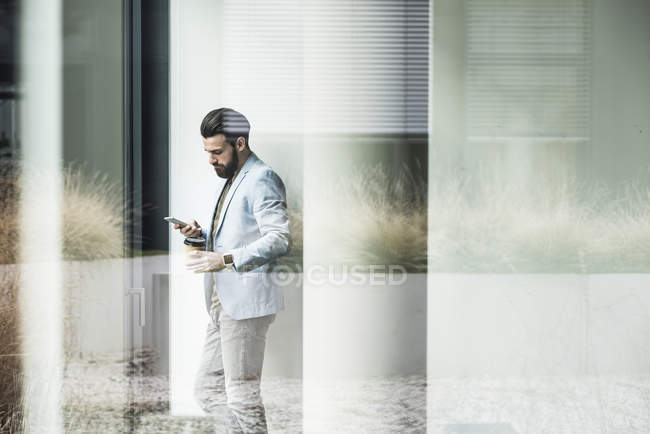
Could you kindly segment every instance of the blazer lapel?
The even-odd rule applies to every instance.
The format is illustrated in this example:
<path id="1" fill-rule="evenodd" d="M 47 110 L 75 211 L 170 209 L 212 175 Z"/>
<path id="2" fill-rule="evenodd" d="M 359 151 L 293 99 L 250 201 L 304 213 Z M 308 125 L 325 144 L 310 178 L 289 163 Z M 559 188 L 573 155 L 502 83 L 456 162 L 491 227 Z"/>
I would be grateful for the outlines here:
<path id="1" fill-rule="evenodd" d="M 226 185 L 225 181 L 221 186 L 216 189 L 217 193 L 214 200 L 214 204 L 211 215 L 210 220 L 209 230 L 207 233 L 207 249 L 212 251 L 213 245 L 212 247 L 213 238 L 209 235 L 213 234 L 214 220 L 217 205 L 221 196 Z"/>
<path id="2" fill-rule="evenodd" d="M 230 203 L 237 189 L 248 172 L 257 160 L 256 154 L 251 153 L 246 161 L 242 167 L 242 169 L 234 180 L 231 186 L 225 199 L 224 205 L 222 207 L 217 226 L 216 230 L 214 232 L 216 236 L 219 232 L 228 209 Z M 214 215 L 213 220 L 214 222 Z"/>

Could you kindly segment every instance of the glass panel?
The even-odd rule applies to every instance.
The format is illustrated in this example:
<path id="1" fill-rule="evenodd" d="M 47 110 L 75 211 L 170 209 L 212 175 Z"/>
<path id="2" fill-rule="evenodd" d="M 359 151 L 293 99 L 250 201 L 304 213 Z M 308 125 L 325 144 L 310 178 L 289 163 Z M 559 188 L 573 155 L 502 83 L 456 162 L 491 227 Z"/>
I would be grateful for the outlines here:
<path id="1" fill-rule="evenodd" d="M 304 430 L 310 432 L 330 432 L 335 430 L 417 432 L 425 431 L 426 308 L 426 195 L 429 2 L 409 1 L 385 2 L 311 1 L 305 11 L 305 258 L 306 270 L 304 288 Z"/>
<path id="2" fill-rule="evenodd" d="M 201 226 L 209 225 L 220 185 L 205 160 L 198 126 L 208 110 L 224 106 L 244 112 L 251 124 L 250 149 L 278 172 L 286 187 L 294 250 L 279 260 L 287 280 L 278 283 L 284 293 L 286 308 L 279 312 L 267 335 L 262 391 L 270 431 L 323 431 L 346 428 L 420 430 L 425 428 L 425 375 L 426 285 L 426 203 L 428 52 L 428 2 L 419 2 L 249 2 L 176 2 L 171 3 L 171 153 L 171 212 L 185 218 L 202 215 Z M 183 271 L 181 237 L 172 235 L 171 399 L 172 415 L 202 415 L 193 390 L 208 317 L 204 316 L 202 280 Z M 328 280 L 329 268 L 336 267 L 331 279 L 347 279 L 338 269 L 358 265 L 355 277 L 339 286 Z M 224 393 L 214 390 L 212 400 L 225 399 Z M 383 271 L 371 267 L 379 263 Z"/>
<path id="3" fill-rule="evenodd" d="M 8 238 L 4 245 L 17 244 L 18 252 L 13 270 L 19 273 L 8 289 L 16 292 L 20 316 L 18 335 L 20 339 L 19 351 L 22 357 L 20 374 L 23 402 L 21 420 L 24 431 L 35 432 L 51 429 L 60 430 L 62 423 L 60 390 L 63 378 L 62 342 L 63 338 L 62 312 L 63 308 L 64 268 L 60 240 L 64 235 L 62 228 L 64 201 L 62 175 L 59 162 L 62 154 L 61 121 L 60 53 L 61 48 L 59 2 L 27 1 L 21 10 L 20 57 L 19 147 L 16 159 L 9 158 L 9 164 L 17 163 L 19 175 L 14 186 L 18 202 L 15 230 L 2 235 Z"/>
<path id="4" fill-rule="evenodd" d="M 4 432 L 65 432 L 126 430 L 123 417 L 126 406 L 127 379 L 124 375 L 124 222 L 122 120 L 122 1 L 47 1 L 31 0 L 23 2 L 5 1 L 0 6 L 0 179 L 3 219 L 0 311 L 2 327 L 0 347 L 1 367 L 0 430 Z"/>
<path id="5" fill-rule="evenodd" d="M 209 315 L 213 287 L 204 285 L 204 277 L 185 270 L 183 237 L 175 230 L 170 239 L 171 263 L 170 374 L 171 414 L 177 418 L 191 418 L 201 426 L 225 427 L 230 416 L 224 388 L 217 382 L 239 382 L 232 370 L 237 368 L 238 360 L 251 362 L 250 369 L 259 369 L 259 357 L 264 356 L 261 391 L 268 430 L 282 432 L 302 431 L 302 193 L 303 117 L 302 94 L 302 35 L 300 2 L 192 2 L 172 1 L 170 19 L 171 63 L 170 97 L 171 119 L 170 214 L 187 221 L 194 218 L 207 232 L 214 223 L 213 214 L 225 180 L 216 175 L 205 150 L 200 128 L 203 119 L 212 109 L 231 107 L 244 115 L 250 124 L 249 148 L 262 162 L 272 168 L 284 184 L 292 245 L 291 251 L 277 260 L 274 268 L 261 277 L 258 269 L 246 272 L 237 267 L 238 256 L 234 250 L 235 269 L 221 271 L 216 278 L 228 281 L 218 287 L 219 306 Z M 220 213 L 223 217 L 219 235 L 215 236 L 210 249 L 218 254 L 253 242 L 252 234 L 266 234 L 265 212 L 255 197 L 265 191 L 267 181 L 252 171 L 235 177 Z M 255 324 L 278 312 L 264 337 L 265 348 L 234 354 L 226 326 L 219 326 L 225 318 L 238 318 L 241 324 Z M 219 339 L 215 356 L 207 358 L 203 348 L 211 343 Z M 250 293 L 251 283 L 259 281 L 258 293 Z M 230 399 L 236 399 L 237 384 L 231 391 Z M 249 291 L 243 299 L 233 291 Z M 198 376 L 209 367 L 213 375 Z M 252 424 L 260 423 L 259 418 L 251 416 Z M 274 200 L 271 207 L 285 206 Z M 245 155 L 247 165 L 255 158 Z M 230 322 L 234 330 L 242 330 Z"/>
<path id="6" fill-rule="evenodd" d="M 127 205 L 124 201 L 123 92 L 122 1 L 92 1 L 64 0 L 61 5 L 62 11 L 63 50 L 62 105 L 64 189 L 64 272 L 65 280 L 64 303 L 64 350 L 65 360 L 63 406 L 65 431 L 80 431 L 129 430 L 124 416 L 127 406 L 127 389 L 124 314 L 126 298 L 124 288 L 126 265 L 129 261 L 124 254 L 124 216 Z"/>
<path id="7" fill-rule="evenodd" d="M 648 314 L 648 275 L 647 236 L 650 150 L 647 133 L 650 110 L 650 59 L 648 55 L 650 8 L 647 2 L 634 1 L 616 5 L 603 0 L 551 1 L 537 0 L 434 1 L 433 124 L 429 172 L 428 426 L 434 432 L 567 432 L 644 431 L 650 427 L 643 396 L 647 395 Z"/>

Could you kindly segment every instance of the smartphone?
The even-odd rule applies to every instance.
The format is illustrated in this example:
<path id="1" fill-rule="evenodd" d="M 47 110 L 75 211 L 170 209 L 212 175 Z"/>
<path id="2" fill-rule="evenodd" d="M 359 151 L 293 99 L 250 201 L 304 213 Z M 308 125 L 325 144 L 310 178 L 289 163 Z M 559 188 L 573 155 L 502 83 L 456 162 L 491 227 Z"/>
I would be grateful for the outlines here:
<path id="1" fill-rule="evenodd" d="M 175 224 L 179 224 L 181 229 L 186 226 L 187 226 L 187 223 L 173 217 L 165 217 L 164 220 L 170 223 Z"/>

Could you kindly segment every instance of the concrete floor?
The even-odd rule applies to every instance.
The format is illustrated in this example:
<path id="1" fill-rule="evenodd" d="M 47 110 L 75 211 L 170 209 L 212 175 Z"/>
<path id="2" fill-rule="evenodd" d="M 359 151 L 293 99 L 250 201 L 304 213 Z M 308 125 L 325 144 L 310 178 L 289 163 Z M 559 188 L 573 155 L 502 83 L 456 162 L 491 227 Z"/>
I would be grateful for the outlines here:
<path id="1" fill-rule="evenodd" d="M 439 379 L 430 381 L 428 387 L 424 376 L 398 377 L 314 382 L 304 385 L 301 380 L 276 377 L 264 378 L 262 388 L 270 432 L 286 433 L 299 432 L 425 432 L 446 434 L 533 433 L 650 433 L 650 377 L 594 377 L 576 378 L 558 377 L 519 379 Z M 67 363 L 64 386 L 66 432 L 213 432 L 215 421 L 206 416 L 170 416 L 168 409 L 168 381 L 162 377 L 131 377 L 131 388 L 122 362 L 106 360 L 90 362 Z M 126 405 L 129 392 L 134 403 L 129 413 Z"/>

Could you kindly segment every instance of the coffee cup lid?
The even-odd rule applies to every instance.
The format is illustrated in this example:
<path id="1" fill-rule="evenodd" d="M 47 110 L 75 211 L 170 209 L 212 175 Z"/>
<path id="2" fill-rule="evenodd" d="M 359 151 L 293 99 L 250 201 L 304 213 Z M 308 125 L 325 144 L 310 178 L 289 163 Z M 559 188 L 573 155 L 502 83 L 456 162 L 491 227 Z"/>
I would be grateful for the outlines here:
<path id="1" fill-rule="evenodd" d="M 184 244 L 187 245 L 194 247 L 203 247 L 205 244 L 205 239 L 198 237 L 189 237 L 184 239 Z"/>

